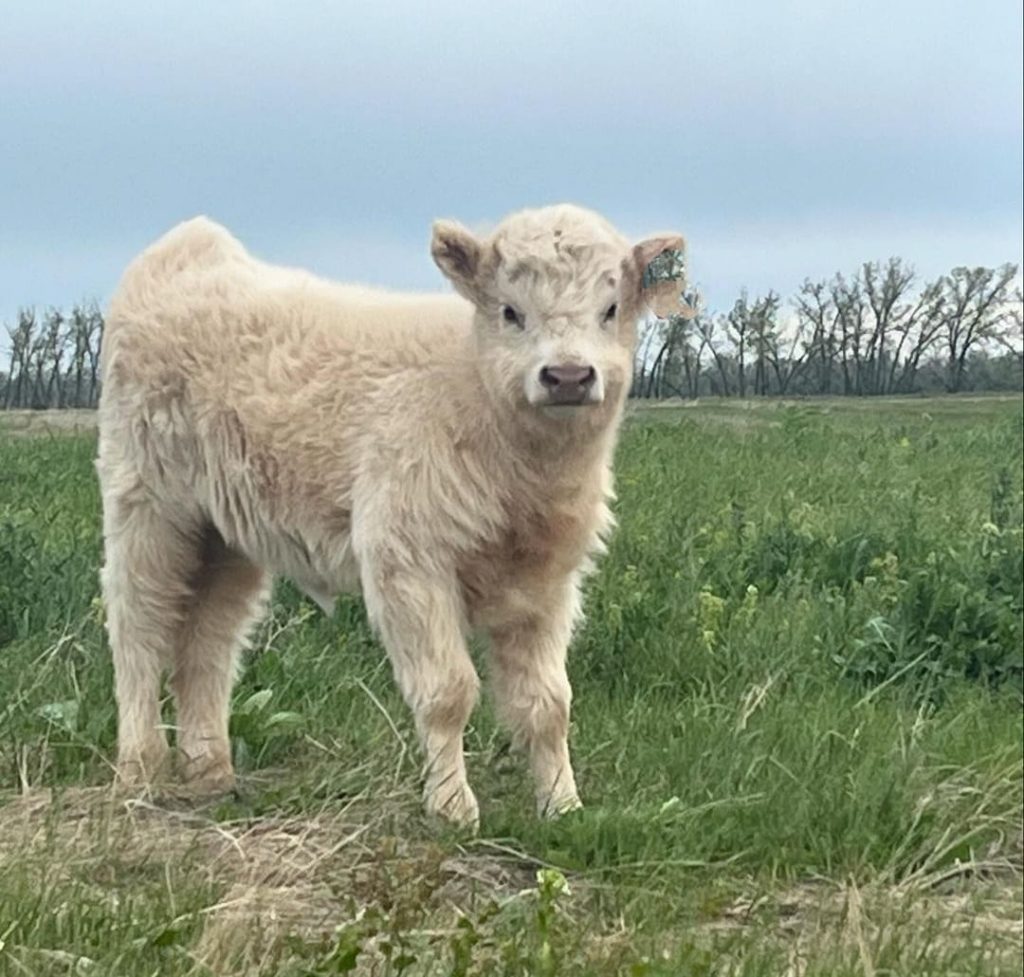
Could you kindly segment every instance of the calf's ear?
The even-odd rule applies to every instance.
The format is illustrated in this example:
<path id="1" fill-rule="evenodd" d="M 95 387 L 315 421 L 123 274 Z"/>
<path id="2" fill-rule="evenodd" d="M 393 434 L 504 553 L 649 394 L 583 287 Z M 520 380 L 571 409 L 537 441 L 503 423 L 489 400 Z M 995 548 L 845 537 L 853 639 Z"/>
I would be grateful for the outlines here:
<path id="1" fill-rule="evenodd" d="M 683 295 L 686 286 L 685 273 L 685 240 L 680 234 L 671 233 L 650 237 L 638 243 L 633 247 L 630 258 L 632 265 L 630 277 L 635 284 L 639 305 L 642 311 L 644 306 L 661 319 L 672 315 L 690 318 L 696 313 L 684 300 Z"/>
<path id="2" fill-rule="evenodd" d="M 481 294 L 480 281 L 483 248 L 480 241 L 464 226 L 455 221 L 447 220 L 434 221 L 432 232 L 431 254 L 436 264 L 460 294 L 471 301 L 477 302 Z"/>

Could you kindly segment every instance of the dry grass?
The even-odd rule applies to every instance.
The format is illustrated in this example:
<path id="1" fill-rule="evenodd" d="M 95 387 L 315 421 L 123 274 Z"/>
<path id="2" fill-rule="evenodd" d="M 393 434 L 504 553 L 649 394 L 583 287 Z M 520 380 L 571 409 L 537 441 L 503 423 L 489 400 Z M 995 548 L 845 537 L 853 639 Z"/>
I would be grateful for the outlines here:
<path id="1" fill-rule="evenodd" d="M 0 874 L 27 873 L 49 892 L 82 880 L 113 908 L 126 879 L 166 878 L 168 887 L 186 884 L 209 893 L 200 907 L 160 923 L 162 935 L 194 923 L 187 945 L 188 973 L 246 977 L 287 971 L 294 947 L 331 947 L 339 932 L 358 928 L 368 910 L 390 922 L 365 933 L 352 973 L 383 974 L 398 930 L 406 953 L 426 967 L 409 973 L 440 973 L 436 948 L 461 938 L 460 920 L 473 919 L 483 907 L 513 903 L 535 893 L 537 861 L 495 842 L 447 846 L 414 831 L 416 800 L 413 796 L 360 797 L 303 817 L 261 817 L 224 821 L 183 793 L 129 798 L 105 788 L 29 792 L 0 807 Z M 770 888 L 750 880 L 749 892 L 704 910 L 684 936 L 690 945 L 741 968 L 720 971 L 741 974 L 744 959 L 786 960 L 786 977 L 820 974 L 823 961 L 856 962 L 855 972 L 871 975 L 889 972 L 881 962 L 899 942 L 901 956 L 974 948 L 993 973 L 1011 972 L 1023 949 L 1020 874 L 1009 862 L 998 876 L 966 867 L 957 878 L 941 882 L 923 878 L 893 886 L 812 880 Z M 93 973 L 90 959 L 64 950 L 9 947 L 26 973 Z M 597 967 L 631 952 L 631 936 L 625 925 L 586 931 L 576 950 Z M 564 921 L 587 930 L 601 885 L 570 875 L 570 891 L 557 908 Z M 681 933 L 664 933 L 663 957 L 670 959 Z M 497 937 L 491 949 L 484 945 L 480 961 L 499 956 Z"/>
<path id="2" fill-rule="evenodd" d="M 95 410 L 85 409 L 62 409 L 60 410 L 16 410 L 0 411 L 0 431 L 6 434 L 17 435 L 42 435 L 54 433 L 88 433 L 96 429 L 97 417 Z"/>
<path id="3" fill-rule="evenodd" d="M 452 932 L 459 918 L 475 911 L 483 901 L 508 900 L 534 885 L 537 862 L 512 849 L 482 842 L 471 848 L 444 846 L 407 827 L 417 819 L 418 799 L 411 795 L 359 797 L 302 817 L 265 817 L 218 821 L 214 811 L 182 792 L 128 798 L 106 787 L 28 792 L 0 807 L 0 874 L 28 874 L 36 884 L 52 889 L 84 880 L 98 893 L 106 889 L 112 907 L 125 880 L 185 873 L 188 885 L 215 894 L 201 910 L 200 936 L 189 952 L 197 964 L 215 973 L 263 974 L 279 959 L 284 941 L 317 944 L 327 941 L 369 906 L 397 916 L 427 916 L 431 924 L 420 935 L 435 937 Z M 163 924 L 169 932 L 185 920 L 174 918 Z"/>

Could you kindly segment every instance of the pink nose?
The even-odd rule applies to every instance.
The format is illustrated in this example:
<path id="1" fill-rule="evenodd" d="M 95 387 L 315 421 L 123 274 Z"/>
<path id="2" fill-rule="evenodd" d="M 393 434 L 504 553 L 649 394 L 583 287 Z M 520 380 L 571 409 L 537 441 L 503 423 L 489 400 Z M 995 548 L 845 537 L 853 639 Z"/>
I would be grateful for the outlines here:
<path id="1" fill-rule="evenodd" d="M 540 372 L 540 382 L 549 392 L 551 402 L 567 404 L 582 403 L 596 380 L 596 372 L 593 366 L 573 364 L 563 364 L 543 367 Z"/>

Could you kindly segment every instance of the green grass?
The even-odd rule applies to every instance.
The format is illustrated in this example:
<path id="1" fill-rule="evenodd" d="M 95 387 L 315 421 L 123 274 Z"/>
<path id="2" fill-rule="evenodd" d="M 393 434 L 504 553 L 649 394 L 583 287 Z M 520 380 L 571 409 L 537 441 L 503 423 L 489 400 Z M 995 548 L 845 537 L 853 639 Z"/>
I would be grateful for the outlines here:
<path id="1" fill-rule="evenodd" d="M 0 792 L 0 974 L 184 974 L 693 975 L 1018 974 L 1021 949 L 1022 713 L 1022 469 L 1024 434 L 1020 398 L 949 398 L 940 400 L 729 403 L 639 410 L 630 418 L 618 458 L 619 531 L 587 594 L 588 620 L 573 647 L 574 757 L 587 810 L 552 824 L 534 821 L 526 774 L 484 702 L 467 734 L 470 774 L 483 808 L 476 840 L 428 825 L 419 815 L 416 753 L 410 722 L 357 600 L 326 618 L 287 584 L 280 585 L 236 691 L 232 735 L 243 786 L 236 796 L 207 807 L 170 793 L 128 804 L 108 793 L 116 716 L 98 592 L 99 508 L 89 435 L 0 436 Z"/>

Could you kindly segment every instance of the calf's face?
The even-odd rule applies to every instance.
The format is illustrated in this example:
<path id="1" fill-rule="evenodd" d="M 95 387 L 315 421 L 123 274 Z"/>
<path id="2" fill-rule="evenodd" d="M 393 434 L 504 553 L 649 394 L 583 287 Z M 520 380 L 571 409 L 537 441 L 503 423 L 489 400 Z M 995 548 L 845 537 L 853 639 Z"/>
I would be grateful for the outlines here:
<path id="1" fill-rule="evenodd" d="M 558 419 L 596 413 L 621 404 L 631 380 L 637 318 L 645 311 L 644 272 L 650 262 L 665 250 L 683 250 L 683 239 L 678 235 L 663 235 L 632 245 L 598 214 L 574 206 L 564 205 L 517 213 L 505 219 L 490 236 L 482 240 L 454 221 L 435 222 L 431 250 L 435 261 L 457 290 L 475 305 L 480 375 L 490 394 L 514 406 Z"/>

